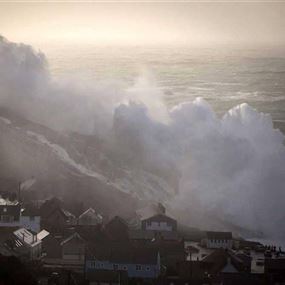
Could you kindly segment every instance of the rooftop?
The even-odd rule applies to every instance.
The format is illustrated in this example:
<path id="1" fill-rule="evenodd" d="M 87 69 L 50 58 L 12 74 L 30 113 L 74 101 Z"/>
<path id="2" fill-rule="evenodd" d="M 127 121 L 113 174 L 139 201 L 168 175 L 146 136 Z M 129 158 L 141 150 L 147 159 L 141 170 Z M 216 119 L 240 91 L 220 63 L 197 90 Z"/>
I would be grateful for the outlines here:
<path id="1" fill-rule="evenodd" d="M 32 246 L 40 242 L 37 238 L 38 237 L 26 229 L 25 228 L 21 228 L 15 231 L 14 230 L 14 234 L 21 242 L 25 242 L 24 243 Z"/>
<path id="2" fill-rule="evenodd" d="M 142 221 L 162 221 L 169 222 L 167 221 L 176 222 L 176 220 L 175 219 L 168 216 L 164 214 L 157 214 L 155 215 L 150 217 Z"/>

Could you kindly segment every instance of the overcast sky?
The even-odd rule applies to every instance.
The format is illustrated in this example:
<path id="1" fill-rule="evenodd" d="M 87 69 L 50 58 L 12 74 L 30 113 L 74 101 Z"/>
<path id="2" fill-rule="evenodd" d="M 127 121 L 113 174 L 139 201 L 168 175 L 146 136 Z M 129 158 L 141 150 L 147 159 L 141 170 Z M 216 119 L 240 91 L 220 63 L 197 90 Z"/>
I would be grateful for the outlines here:
<path id="1" fill-rule="evenodd" d="M 138 44 L 180 43 L 187 44 L 236 43 L 252 45 L 257 44 L 277 45 L 285 43 L 285 2 L 253 2 L 241 3 L 235 2 L 227 3 L 223 2 L 209 3 L 194 2 L 188 3 L 104 3 L 0 3 L 0 34 L 13 41 L 23 41 L 28 43 L 61 41 L 66 42 Z"/>

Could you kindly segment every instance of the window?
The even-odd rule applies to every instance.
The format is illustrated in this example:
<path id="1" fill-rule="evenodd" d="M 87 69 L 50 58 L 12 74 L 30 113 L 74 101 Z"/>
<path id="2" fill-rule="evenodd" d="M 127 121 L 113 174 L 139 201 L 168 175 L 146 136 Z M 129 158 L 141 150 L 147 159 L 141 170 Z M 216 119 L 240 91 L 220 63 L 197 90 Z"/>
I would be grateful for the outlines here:
<path id="1" fill-rule="evenodd" d="M 91 264 L 92 269 L 93 267 L 94 269 L 96 264 L 95 261 L 91 261 L 90 266 Z"/>
<path id="2" fill-rule="evenodd" d="M 148 265 L 146 268 L 146 271 L 150 271 L 150 267 Z"/>
<path id="3" fill-rule="evenodd" d="M 7 213 L 5 212 L 7 212 L 7 208 L 5 206 L 3 209 L 3 212 Z"/>
<path id="4" fill-rule="evenodd" d="M 32 215 L 30 218 L 31 221 L 34 221 L 35 219 L 34 215 L 33 217 Z"/>
<path id="5" fill-rule="evenodd" d="M 123 270 L 126 270 L 127 272 L 128 268 L 127 266 L 123 266 Z"/>
<path id="6" fill-rule="evenodd" d="M 118 264 L 113 264 L 113 268 L 114 270 L 118 270 L 119 268 Z"/>
<path id="7" fill-rule="evenodd" d="M 142 266 L 140 265 L 136 265 L 136 269 L 137 271 L 141 271 L 142 270 Z"/>

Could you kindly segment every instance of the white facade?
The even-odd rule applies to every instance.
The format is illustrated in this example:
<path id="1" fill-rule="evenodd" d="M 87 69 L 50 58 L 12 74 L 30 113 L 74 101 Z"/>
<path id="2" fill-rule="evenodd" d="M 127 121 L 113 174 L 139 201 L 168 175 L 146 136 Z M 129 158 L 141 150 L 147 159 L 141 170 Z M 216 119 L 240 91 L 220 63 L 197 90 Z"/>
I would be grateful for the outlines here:
<path id="1" fill-rule="evenodd" d="M 163 231 L 172 231 L 173 229 L 171 225 L 167 224 L 167 222 L 162 222 L 150 221 L 152 222 L 147 222 L 146 225 L 146 230 Z"/>
<path id="2" fill-rule="evenodd" d="M 40 216 L 21 216 L 20 219 L 20 225 L 25 228 L 32 231 L 37 233 L 40 232 L 40 223 L 41 221 Z"/>

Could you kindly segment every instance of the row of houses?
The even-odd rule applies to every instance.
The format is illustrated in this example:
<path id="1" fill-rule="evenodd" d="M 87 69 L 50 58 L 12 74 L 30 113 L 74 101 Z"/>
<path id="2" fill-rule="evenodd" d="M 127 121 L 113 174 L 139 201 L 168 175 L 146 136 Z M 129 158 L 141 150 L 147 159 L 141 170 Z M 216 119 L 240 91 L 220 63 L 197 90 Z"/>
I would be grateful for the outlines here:
<path id="1" fill-rule="evenodd" d="M 0 206 L 0 255 L 13 255 L 25 260 L 32 260 L 38 262 L 43 269 L 53 273 L 66 272 L 71 272 L 81 275 L 86 284 L 166 284 L 170 285 L 191 284 L 267 284 L 268 280 L 283 280 L 283 276 L 280 272 L 285 268 L 282 264 L 282 258 L 273 258 L 264 262 L 263 271 L 257 273 L 253 271 L 253 257 L 239 249 L 240 243 L 234 239 L 231 232 L 205 232 L 198 241 L 191 240 L 181 233 L 176 219 L 166 214 L 165 208 L 160 204 L 151 211 L 140 210 L 134 219 L 126 219 L 116 216 L 108 220 L 92 208 L 87 209 L 77 216 L 69 211 L 61 200 L 54 198 L 33 205 L 20 203 L 16 201 L 6 201 L 2 198 Z"/>
<path id="2" fill-rule="evenodd" d="M 51 228 L 51 230 L 61 230 L 68 225 L 96 225 L 102 223 L 102 216 L 93 209 L 89 208 L 82 213 L 77 217 L 69 211 L 65 209 L 61 206 L 62 202 L 58 199 L 54 198 L 47 200 L 39 207 L 32 203 L 26 204 L 21 203 L 17 200 L 10 201 L 8 198 L 4 199 L 0 197 L 0 227 L 22 227 L 38 233 L 42 227 L 46 226 Z"/>

